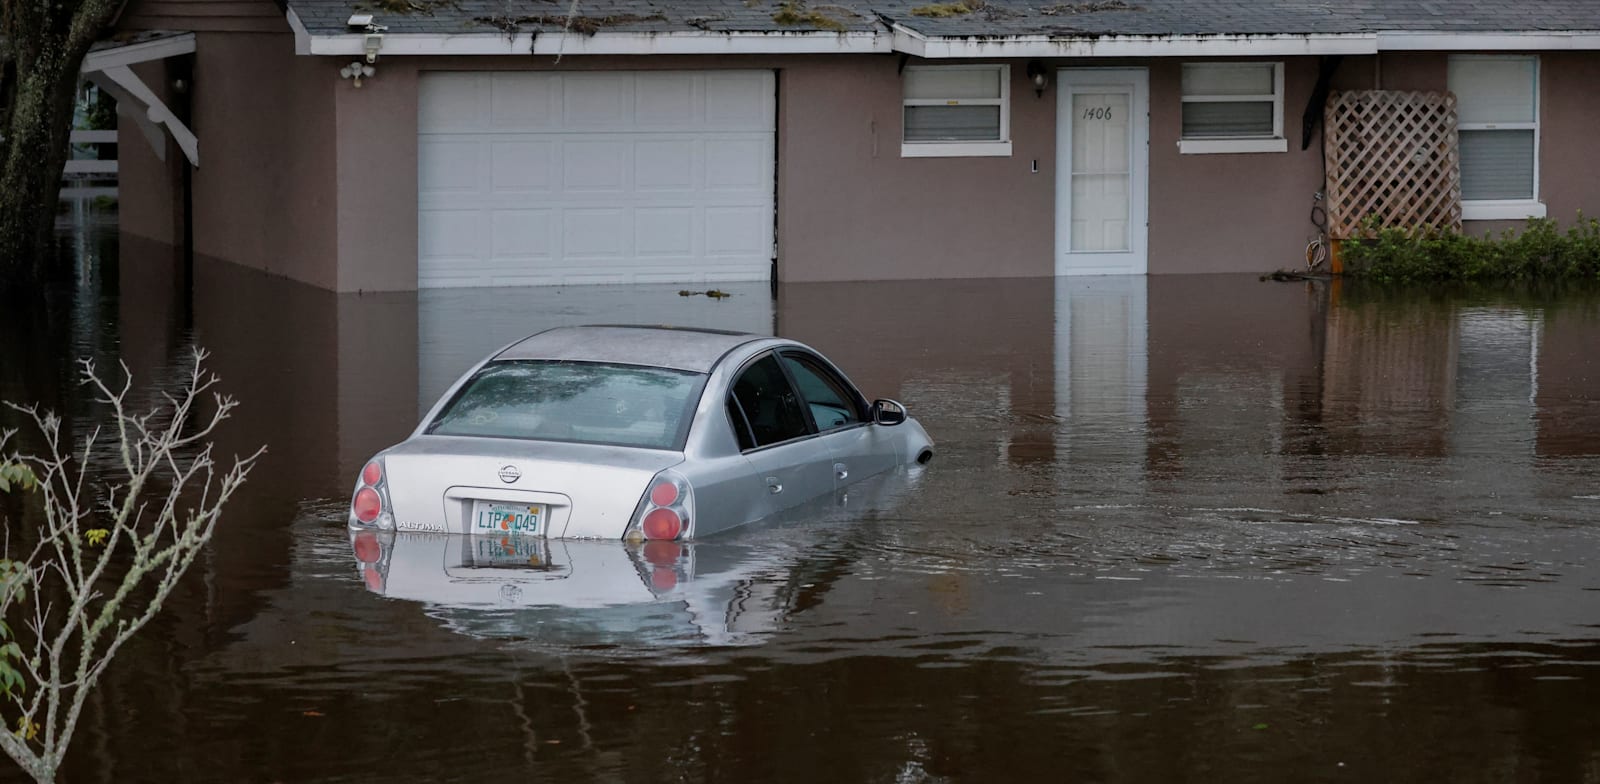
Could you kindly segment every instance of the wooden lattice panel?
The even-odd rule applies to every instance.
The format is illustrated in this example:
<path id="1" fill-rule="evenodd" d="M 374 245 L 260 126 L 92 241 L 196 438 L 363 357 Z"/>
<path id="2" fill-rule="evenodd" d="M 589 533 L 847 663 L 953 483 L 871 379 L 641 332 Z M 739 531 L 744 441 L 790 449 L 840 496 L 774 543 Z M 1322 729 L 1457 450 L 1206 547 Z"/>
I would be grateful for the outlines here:
<path id="1" fill-rule="evenodd" d="M 1325 186 L 1329 237 L 1342 240 L 1360 235 L 1363 221 L 1374 215 L 1382 226 L 1447 228 L 1459 232 L 1462 219 L 1456 101 L 1453 94 L 1372 90 L 1333 92 L 1325 106 L 1324 149 L 1327 173 Z"/>

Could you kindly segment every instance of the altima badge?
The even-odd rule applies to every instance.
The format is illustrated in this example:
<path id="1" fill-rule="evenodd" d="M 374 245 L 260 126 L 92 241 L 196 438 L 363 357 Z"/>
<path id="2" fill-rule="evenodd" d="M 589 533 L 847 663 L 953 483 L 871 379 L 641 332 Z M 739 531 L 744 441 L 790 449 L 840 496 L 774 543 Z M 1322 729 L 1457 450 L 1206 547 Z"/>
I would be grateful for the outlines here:
<path id="1" fill-rule="evenodd" d="M 506 465 L 499 470 L 498 475 L 501 480 L 506 483 L 515 483 L 522 475 L 519 469 L 512 465 Z"/>

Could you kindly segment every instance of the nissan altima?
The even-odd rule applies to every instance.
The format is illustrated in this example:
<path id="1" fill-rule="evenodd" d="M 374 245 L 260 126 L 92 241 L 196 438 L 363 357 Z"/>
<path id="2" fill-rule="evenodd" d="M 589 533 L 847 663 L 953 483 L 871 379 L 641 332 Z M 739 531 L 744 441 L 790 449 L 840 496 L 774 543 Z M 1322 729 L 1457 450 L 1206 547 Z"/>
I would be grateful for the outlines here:
<path id="1" fill-rule="evenodd" d="M 885 398 L 869 402 L 839 369 L 815 350 L 792 340 L 713 330 L 624 326 L 554 328 L 514 343 L 479 362 L 452 385 L 407 439 L 377 454 L 360 470 L 348 517 L 351 528 L 465 534 L 513 534 L 551 538 L 674 540 L 702 537 L 776 515 L 887 470 L 932 459 L 933 445 L 924 429 L 899 403 Z"/>

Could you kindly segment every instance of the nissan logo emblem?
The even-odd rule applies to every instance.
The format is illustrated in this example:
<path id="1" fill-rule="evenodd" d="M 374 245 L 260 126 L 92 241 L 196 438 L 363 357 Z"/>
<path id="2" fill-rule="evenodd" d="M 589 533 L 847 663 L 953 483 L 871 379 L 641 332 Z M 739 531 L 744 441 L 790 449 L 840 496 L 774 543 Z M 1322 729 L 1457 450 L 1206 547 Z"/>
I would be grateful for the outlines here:
<path id="1" fill-rule="evenodd" d="M 515 483 L 522 475 L 519 469 L 512 465 L 506 465 L 499 470 L 498 475 L 501 480 L 506 483 Z"/>

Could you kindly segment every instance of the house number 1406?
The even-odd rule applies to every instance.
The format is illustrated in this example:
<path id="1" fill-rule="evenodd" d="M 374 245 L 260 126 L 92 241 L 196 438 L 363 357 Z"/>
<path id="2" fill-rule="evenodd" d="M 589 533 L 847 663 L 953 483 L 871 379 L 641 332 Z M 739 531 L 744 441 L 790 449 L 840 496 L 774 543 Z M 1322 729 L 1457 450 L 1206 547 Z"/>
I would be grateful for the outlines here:
<path id="1" fill-rule="evenodd" d="M 1083 115 L 1083 119 L 1096 120 L 1108 120 L 1112 119 L 1112 108 L 1108 106 L 1103 107 L 1091 107 L 1085 108 Z"/>

